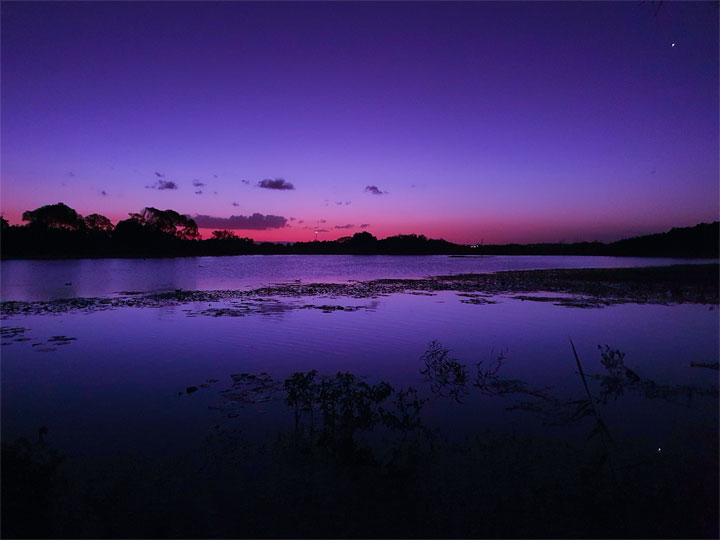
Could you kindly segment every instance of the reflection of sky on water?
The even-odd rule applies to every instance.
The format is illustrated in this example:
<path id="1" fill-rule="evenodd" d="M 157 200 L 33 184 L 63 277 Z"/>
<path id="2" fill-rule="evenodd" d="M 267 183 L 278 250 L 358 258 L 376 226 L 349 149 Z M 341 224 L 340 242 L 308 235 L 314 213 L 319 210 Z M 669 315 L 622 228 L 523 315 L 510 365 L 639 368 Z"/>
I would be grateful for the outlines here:
<path id="1" fill-rule="evenodd" d="M 197 290 L 230 289 L 256 287 L 272 283 L 293 282 L 299 279 L 305 282 L 339 282 L 385 278 L 421 278 L 433 275 L 558 268 L 598 268 L 667 265 L 709 261 L 696 260 L 568 256 L 492 256 L 470 257 L 428 256 L 321 256 L 276 255 L 272 256 L 202 257 L 150 259 L 94 259 L 38 261 L 27 260 L 3 261 L 0 267 L 0 295 L 3 300 L 45 300 L 61 298 L 105 296 L 129 291 L 140 292 L 172 291 L 176 289 Z"/>
<path id="2" fill-rule="evenodd" d="M 581 397 L 582 389 L 567 338 L 573 338 L 586 372 L 601 372 L 597 344 L 608 344 L 627 353 L 626 364 L 642 376 L 666 384 L 717 385 L 717 371 L 689 367 L 690 361 L 717 362 L 718 340 L 718 310 L 699 305 L 661 306 L 628 304 L 599 309 L 575 309 L 505 298 L 492 305 L 464 305 L 453 292 L 432 296 L 395 295 L 378 299 L 303 299 L 303 303 L 367 306 L 367 310 L 325 313 L 315 309 L 272 310 L 270 315 L 255 314 L 243 317 L 187 316 L 183 309 L 209 307 L 196 305 L 145 309 L 125 308 L 105 312 L 19 317 L 3 321 L 4 327 L 23 326 L 30 340 L 2 347 L 2 440 L 33 433 L 41 424 L 49 427 L 53 438 L 61 448 L 112 451 L 157 449 L 170 452 L 197 440 L 213 425 L 227 421 L 250 431 L 264 425 L 269 430 L 290 425 L 291 417 L 281 404 L 267 404 L 258 411 L 245 410 L 240 417 L 228 421 L 225 413 L 207 408 L 222 403 L 220 390 L 230 387 L 230 374 L 267 372 L 280 380 L 294 372 L 315 369 L 326 375 L 346 370 L 367 377 L 370 382 L 385 380 L 398 387 L 428 388 L 419 375 L 420 356 L 433 338 L 451 349 L 454 356 L 469 366 L 507 350 L 507 360 L 501 372 L 504 377 L 521 379 L 536 387 L 552 385 L 560 396 Z M 625 397 L 607 407 L 607 421 L 616 430 L 652 440 L 666 438 L 683 426 L 717 426 L 717 403 L 703 397 L 694 408 Z M 473 393 L 461 407 L 442 401 L 426 406 L 427 420 L 450 432 L 512 425 L 521 430 L 542 430 L 541 421 L 523 412 L 504 413 L 518 398 L 481 398 Z M 53 352 L 39 352 L 31 345 L 59 334 L 79 338 Z M 189 395 L 177 393 L 209 379 L 220 381 Z"/>

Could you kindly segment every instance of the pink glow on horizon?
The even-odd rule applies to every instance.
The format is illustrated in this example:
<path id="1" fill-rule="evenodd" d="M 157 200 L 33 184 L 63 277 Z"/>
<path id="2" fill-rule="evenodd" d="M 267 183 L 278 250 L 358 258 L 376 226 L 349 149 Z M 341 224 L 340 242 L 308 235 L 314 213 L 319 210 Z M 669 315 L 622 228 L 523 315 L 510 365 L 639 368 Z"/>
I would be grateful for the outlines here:
<path id="1" fill-rule="evenodd" d="M 543 220 L 541 215 L 533 216 L 489 214 L 484 218 L 458 216 L 441 220 L 439 216 L 424 220 L 416 219 L 408 212 L 391 220 L 378 214 L 372 219 L 363 220 L 345 216 L 338 219 L 315 220 L 303 219 L 300 212 L 294 221 L 289 221 L 286 227 L 262 230 L 229 229 L 239 237 L 248 237 L 257 242 L 297 242 L 334 240 L 360 232 L 367 232 L 381 239 L 400 234 L 416 234 L 462 244 L 488 244 L 597 241 L 608 242 L 630 237 L 667 231 L 673 227 L 692 226 L 703 220 L 698 220 L 691 216 L 674 215 L 671 225 L 659 219 L 637 219 L 629 224 L 621 217 L 569 215 L 557 220 Z M 96 212 L 107 216 L 114 224 L 128 217 L 128 212 L 114 211 L 104 213 L 89 206 L 75 206 L 66 202 L 83 216 Z M 22 211 L 16 210 L 2 213 L 11 225 L 22 225 Z M 212 237 L 213 228 L 199 228 L 200 236 L 205 239 Z M 360 228 L 362 223 L 368 223 L 368 227 Z M 703 221 L 712 221 L 712 215 Z M 348 224 L 353 224 L 351 228 L 344 228 Z"/>

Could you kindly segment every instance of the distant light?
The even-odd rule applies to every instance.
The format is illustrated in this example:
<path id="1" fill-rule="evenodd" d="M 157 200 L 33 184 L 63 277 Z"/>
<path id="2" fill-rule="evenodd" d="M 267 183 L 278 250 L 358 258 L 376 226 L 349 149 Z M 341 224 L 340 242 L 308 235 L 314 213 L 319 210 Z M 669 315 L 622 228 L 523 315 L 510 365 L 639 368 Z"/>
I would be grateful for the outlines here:
<path id="1" fill-rule="evenodd" d="M 661 447 L 658 447 L 657 452 L 660 453 L 661 453 L 662 450 Z"/>
<path id="2" fill-rule="evenodd" d="M 676 46 L 676 44 L 674 41 L 671 45 L 671 47 L 675 48 L 674 47 Z"/>

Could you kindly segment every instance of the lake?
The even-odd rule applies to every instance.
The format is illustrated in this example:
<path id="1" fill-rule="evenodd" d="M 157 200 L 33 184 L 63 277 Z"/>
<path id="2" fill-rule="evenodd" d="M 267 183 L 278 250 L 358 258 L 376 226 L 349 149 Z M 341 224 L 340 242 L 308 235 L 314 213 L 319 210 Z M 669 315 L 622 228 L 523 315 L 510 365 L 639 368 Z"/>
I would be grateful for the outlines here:
<path id="1" fill-rule="evenodd" d="M 287 405 L 281 383 L 295 372 L 318 371 L 318 378 L 348 371 L 370 386 L 386 381 L 396 389 L 412 387 L 424 401 L 420 417 L 423 425 L 449 444 L 462 443 L 482 433 L 507 434 L 588 447 L 597 418 L 582 406 L 586 390 L 569 340 L 573 341 L 604 427 L 623 450 L 619 454 L 648 459 L 688 460 L 699 468 L 715 462 L 707 481 L 717 477 L 718 371 L 704 367 L 718 362 L 720 314 L 715 304 L 666 305 L 627 303 L 585 310 L 503 293 L 478 300 L 453 290 L 356 298 L 339 296 L 257 298 L 252 310 L 239 312 L 237 300 L 204 303 L 171 301 L 157 306 L 6 315 L 2 321 L 2 439 L 35 438 L 41 425 L 48 429 L 47 441 L 76 460 L 178 459 L 203 452 L 208 439 L 220 432 L 240 434 L 246 444 L 271 444 L 280 433 L 291 433 L 297 424 L 293 409 Z M 606 268 L 673 264 L 675 260 L 579 257 L 446 257 L 251 256 L 185 259 L 124 260 L 3 261 L 2 266 L 2 300 L 37 301 L 183 290 L 247 289 L 283 282 L 331 282 L 549 268 Z M 464 367 L 469 379 L 462 385 L 446 372 L 428 372 L 428 351 L 434 348 Z M 608 370 L 617 351 L 625 355 L 614 373 Z M 382 446 L 382 433 L 367 440 L 371 448 Z M 715 483 L 708 495 L 703 501 L 717 499 Z M 309 425 L 308 411 L 299 411 L 301 421 Z M 287 533 L 286 529 L 267 529 L 269 535 Z M 704 532 L 689 526 L 682 531 Z"/>
<path id="2" fill-rule="evenodd" d="M 558 268 L 608 268 L 703 263 L 705 259 L 681 259 L 566 256 L 483 256 L 473 257 L 429 256 L 259 255 L 246 256 L 139 259 L 7 260 L 0 265 L 0 297 L 4 300 L 47 300 L 62 298 L 107 296 L 128 291 L 145 292 L 184 290 L 241 289 L 299 280 L 305 282 L 338 282 L 392 278 L 420 278 L 435 275 Z"/>

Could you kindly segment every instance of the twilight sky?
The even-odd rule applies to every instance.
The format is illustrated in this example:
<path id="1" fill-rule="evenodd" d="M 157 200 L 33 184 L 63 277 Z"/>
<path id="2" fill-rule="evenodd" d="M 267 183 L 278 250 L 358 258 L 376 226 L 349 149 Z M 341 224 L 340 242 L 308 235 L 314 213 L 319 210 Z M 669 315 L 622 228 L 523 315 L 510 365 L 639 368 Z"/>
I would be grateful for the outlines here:
<path id="1" fill-rule="evenodd" d="M 332 239 L 366 229 L 379 237 L 411 232 L 462 243 L 611 240 L 719 219 L 718 4 L 665 1 L 655 16 L 653 4 L 633 2 L 433 3 L 386 3 L 2 2 L 0 211 L 12 223 L 19 223 L 22 211 L 62 201 L 84 215 L 99 211 L 115 222 L 148 205 L 192 215 L 204 227 L 229 228 L 258 240 L 297 240 Z"/>

